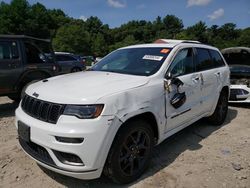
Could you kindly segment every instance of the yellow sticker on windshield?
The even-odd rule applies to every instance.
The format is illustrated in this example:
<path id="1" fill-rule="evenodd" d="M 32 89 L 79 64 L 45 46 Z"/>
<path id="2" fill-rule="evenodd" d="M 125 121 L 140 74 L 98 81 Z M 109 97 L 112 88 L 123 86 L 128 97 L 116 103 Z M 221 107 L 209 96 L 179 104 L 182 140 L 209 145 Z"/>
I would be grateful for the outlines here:
<path id="1" fill-rule="evenodd" d="M 168 49 L 162 49 L 160 52 L 160 53 L 164 53 L 165 54 L 169 53 L 170 50 Z"/>

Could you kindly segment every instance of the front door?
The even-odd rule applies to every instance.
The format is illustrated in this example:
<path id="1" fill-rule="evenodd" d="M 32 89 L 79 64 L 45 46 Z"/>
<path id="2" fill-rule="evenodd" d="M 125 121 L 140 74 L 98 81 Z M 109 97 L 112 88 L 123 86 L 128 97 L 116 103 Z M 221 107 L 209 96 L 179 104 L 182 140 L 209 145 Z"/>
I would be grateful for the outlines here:
<path id="1" fill-rule="evenodd" d="M 201 87 L 201 79 L 200 74 L 195 73 L 194 62 L 193 48 L 186 48 L 182 49 L 178 52 L 170 66 L 169 70 L 167 71 L 167 75 L 171 75 L 171 79 L 167 80 L 169 83 L 166 89 L 166 111 L 167 123 L 165 128 L 165 132 L 170 131 L 186 123 L 187 123 L 200 114 L 200 109 Z M 171 101 L 177 92 L 181 93 L 185 92 L 185 98 L 186 98 L 184 102 L 181 106 L 177 108 L 172 105 Z M 179 92 L 176 86 L 172 83 L 170 83 L 173 78 L 176 78 L 183 82 L 183 86 L 179 86 Z"/>
<path id="2" fill-rule="evenodd" d="M 17 41 L 0 40 L 0 94 L 5 94 L 13 92 L 14 87 L 18 80 L 23 69 L 21 60 L 19 47 Z"/>

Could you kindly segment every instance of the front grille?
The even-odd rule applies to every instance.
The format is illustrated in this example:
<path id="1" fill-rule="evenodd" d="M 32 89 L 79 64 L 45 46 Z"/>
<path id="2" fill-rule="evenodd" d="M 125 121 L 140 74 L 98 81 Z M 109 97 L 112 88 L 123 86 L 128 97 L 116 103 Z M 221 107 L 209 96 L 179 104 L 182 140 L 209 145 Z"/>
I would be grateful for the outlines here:
<path id="1" fill-rule="evenodd" d="M 31 156 L 39 161 L 51 166 L 56 166 L 54 162 L 50 156 L 47 150 L 41 146 L 34 143 L 30 141 L 31 142 L 27 142 L 23 140 L 23 139 L 19 137 L 19 142 L 23 149 Z"/>
<path id="2" fill-rule="evenodd" d="M 63 112 L 65 105 L 61 104 L 58 104 L 44 101 L 25 95 L 22 101 L 21 106 L 24 111 L 25 112 L 31 116 L 37 119 L 47 122 L 51 123 L 56 124 L 58 119 Z"/>

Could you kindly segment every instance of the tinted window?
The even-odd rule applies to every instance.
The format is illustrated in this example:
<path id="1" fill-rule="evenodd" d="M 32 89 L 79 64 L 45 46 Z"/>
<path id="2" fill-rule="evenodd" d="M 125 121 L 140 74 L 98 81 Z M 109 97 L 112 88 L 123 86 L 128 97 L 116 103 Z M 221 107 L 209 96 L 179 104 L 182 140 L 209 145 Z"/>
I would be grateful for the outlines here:
<path id="1" fill-rule="evenodd" d="M 210 57 L 209 51 L 206 49 L 200 48 L 195 49 L 197 50 L 196 66 L 196 70 L 198 71 L 207 70 L 213 68 L 214 68 L 213 63 Z"/>
<path id="2" fill-rule="evenodd" d="M 148 76 L 153 74 L 157 72 L 160 68 L 162 64 L 163 64 L 171 49 L 163 48 L 152 48 L 149 47 L 145 48 L 132 48 L 122 49 L 115 51 L 104 58 L 99 62 L 93 66 L 90 70 L 99 71 L 115 72 L 117 73 L 128 74 L 139 75 Z"/>
<path id="3" fill-rule="evenodd" d="M 230 65 L 248 65 L 249 67 L 250 63 L 250 53 L 246 50 L 243 49 L 239 51 L 238 52 L 236 48 L 235 50 L 229 51 L 224 52 L 223 55 L 226 60 L 226 62 Z"/>
<path id="4" fill-rule="evenodd" d="M 30 64 L 43 63 L 45 61 L 45 57 L 43 53 L 41 52 L 40 51 L 37 47 L 30 43 L 26 42 L 25 43 L 25 49 L 27 58 L 27 62 Z"/>
<path id="5" fill-rule="evenodd" d="M 56 55 L 56 60 L 59 61 L 75 61 L 76 59 L 74 57 L 66 55 Z"/>
<path id="6" fill-rule="evenodd" d="M 221 56 L 218 52 L 214 50 L 210 50 L 210 53 L 215 67 L 218 67 L 225 66 L 225 64 Z"/>
<path id="7" fill-rule="evenodd" d="M 192 73 L 194 69 L 193 61 L 193 57 L 192 48 L 187 48 L 189 49 L 184 49 L 178 52 L 178 53 L 174 59 L 170 67 L 170 71 L 173 76 L 180 76 L 186 74 Z"/>
<path id="8" fill-rule="evenodd" d="M 17 44 L 16 42 L 0 42 L 0 60 L 9 59 L 15 59 L 19 58 L 19 56 Z"/>

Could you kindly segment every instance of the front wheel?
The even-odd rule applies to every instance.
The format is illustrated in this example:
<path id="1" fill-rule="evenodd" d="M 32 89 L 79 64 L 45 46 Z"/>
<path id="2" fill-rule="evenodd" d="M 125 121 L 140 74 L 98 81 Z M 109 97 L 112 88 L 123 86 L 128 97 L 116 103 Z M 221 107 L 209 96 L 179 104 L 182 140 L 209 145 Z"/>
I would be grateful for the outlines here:
<path id="1" fill-rule="evenodd" d="M 137 120 L 128 123 L 121 128 L 118 132 L 115 138 L 109 153 L 105 166 L 104 170 L 104 174 L 110 178 L 115 182 L 121 184 L 129 183 L 135 180 L 140 177 L 145 170 L 149 164 L 151 158 L 154 139 L 153 131 L 148 123 L 141 120 Z"/>
<path id="2" fill-rule="evenodd" d="M 208 118 L 208 119 L 211 123 L 215 125 L 220 125 L 224 123 L 222 122 L 224 122 L 227 115 L 228 109 L 228 96 L 227 92 L 223 91 L 222 91 L 218 100 L 216 108 L 213 114 L 209 117 Z"/>

